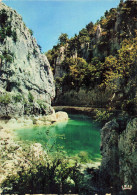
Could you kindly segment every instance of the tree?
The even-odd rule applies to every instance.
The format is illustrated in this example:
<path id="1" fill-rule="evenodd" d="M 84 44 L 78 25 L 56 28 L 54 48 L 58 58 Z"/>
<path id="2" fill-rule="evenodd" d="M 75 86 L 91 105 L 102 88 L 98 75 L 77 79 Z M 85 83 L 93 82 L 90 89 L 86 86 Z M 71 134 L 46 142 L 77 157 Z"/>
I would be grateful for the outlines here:
<path id="1" fill-rule="evenodd" d="M 86 28 L 83 28 L 79 33 L 79 42 L 81 43 L 90 42 L 90 39 L 88 31 Z"/>
<path id="2" fill-rule="evenodd" d="M 128 83 L 129 79 L 135 80 L 133 79 L 135 76 L 137 71 L 136 67 L 137 51 L 137 38 L 133 38 L 135 39 L 125 39 L 122 43 L 121 49 L 118 52 L 118 53 L 117 57 L 109 56 L 105 59 L 104 66 L 106 70 L 105 74 L 104 72 L 106 78 L 105 80 L 106 86 L 108 86 L 114 89 L 117 87 L 118 80 L 121 80 L 125 85 Z"/>
<path id="3" fill-rule="evenodd" d="M 87 26 L 86 24 L 86 28 L 88 32 L 92 31 L 93 29 L 93 25 L 94 27 L 93 22 L 90 22 Z"/>
<path id="4" fill-rule="evenodd" d="M 70 68 L 70 77 L 71 77 L 75 87 L 78 89 L 84 84 L 84 79 L 86 72 L 86 70 L 88 66 L 87 62 L 82 58 L 76 58 L 78 59 L 73 59 L 73 63 L 74 61 L 73 66 L 71 63 Z"/>
<path id="5" fill-rule="evenodd" d="M 68 35 L 65 33 L 63 33 L 59 36 L 58 41 L 59 39 L 59 44 L 63 45 L 67 43 L 68 39 Z"/>

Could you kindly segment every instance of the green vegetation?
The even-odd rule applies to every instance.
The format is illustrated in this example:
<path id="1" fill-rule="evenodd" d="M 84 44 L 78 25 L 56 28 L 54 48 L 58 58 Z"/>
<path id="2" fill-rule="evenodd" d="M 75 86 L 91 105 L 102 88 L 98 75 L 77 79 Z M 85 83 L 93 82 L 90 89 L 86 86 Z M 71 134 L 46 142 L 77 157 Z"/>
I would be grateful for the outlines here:
<path id="1" fill-rule="evenodd" d="M 37 51 L 34 47 L 33 52 L 33 54 L 36 58 Z"/>
<path id="2" fill-rule="evenodd" d="M 21 94 L 15 94 L 17 95 L 13 96 L 13 101 L 14 99 L 15 103 L 20 102 L 22 102 L 23 98 Z"/>
<path id="3" fill-rule="evenodd" d="M 6 54 L 5 53 L 4 58 L 6 61 L 7 62 L 13 63 L 11 62 L 13 62 L 13 58 L 10 54 Z"/>
<path id="4" fill-rule="evenodd" d="M 96 121 L 100 122 L 104 124 L 105 123 L 113 118 L 113 113 L 110 111 L 96 109 L 95 111 L 96 113 L 96 117 L 95 115 Z"/>
<path id="5" fill-rule="evenodd" d="M 5 50 L 2 55 L 0 55 L 1 60 L 4 61 L 5 60 L 7 62 L 12 63 L 14 60 L 14 53 L 12 53 L 9 51 Z"/>
<path id="6" fill-rule="evenodd" d="M 17 93 L 19 94 L 15 94 L 15 95 L 9 92 L 6 92 L 0 95 L 0 103 L 7 104 L 11 103 L 15 103 L 22 102 L 24 99 L 21 94 Z"/>
<path id="7" fill-rule="evenodd" d="M 8 22 L 8 17 L 6 12 L 5 10 L 1 10 L 0 13 L 0 43 L 1 41 L 3 44 L 4 39 L 8 36 L 8 37 L 12 37 L 14 42 L 16 43 L 17 39 L 16 29 L 12 30 L 11 22 L 9 20 Z"/>
<path id="8" fill-rule="evenodd" d="M 41 53 L 42 49 L 40 45 L 38 43 L 38 46 L 40 50 Z"/>
<path id="9" fill-rule="evenodd" d="M 41 100 L 37 100 L 38 105 L 39 103 L 40 108 L 46 110 L 48 106 L 45 102 Z"/>
<path id="10" fill-rule="evenodd" d="M 29 34 L 30 32 L 31 36 L 33 36 L 33 32 L 30 28 L 29 30 Z"/>
<path id="11" fill-rule="evenodd" d="M 56 66 L 59 64 L 62 72 L 60 77 L 58 76 L 55 78 L 57 90 L 57 94 L 61 93 L 60 98 L 65 96 L 65 93 L 69 94 L 71 90 L 75 90 L 77 93 L 81 90 L 90 91 L 97 89 L 99 90 L 95 96 L 100 96 L 100 92 L 103 94 L 107 94 L 109 90 L 110 94 L 107 100 L 105 107 L 111 108 L 113 103 L 113 109 L 127 110 L 132 101 L 132 105 L 133 111 L 131 108 L 130 110 L 133 114 L 136 106 L 134 87 L 136 86 L 136 79 L 137 70 L 136 66 L 137 52 L 137 31 L 136 27 L 137 23 L 137 7 L 135 1 L 121 1 L 117 8 L 113 8 L 105 12 L 104 16 L 94 24 L 91 22 L 76 35 L 72 38 L 70 40 L 66 34 L 62 34 L 59 38 L 60 42 L 49 51 L 46 54 L 50 63 L 52 67 L 53 73 L 55 73 Z M 60 38 L 62 38 L 65 37 L 65 41 L 62 41 L 62 45 Z M 94 104 L 100 106 L 97 101 Z M 123 104 L 119 104 L 122 100 Z M 56 63 L 58 58 L 58 64 Z"/>
<path id="12" fill-rule="evenodd" d="M 29 61 L 31 57 L 31 55 L 29 51 L 27 55 L 27 60 Z"/>
<path id="13" fill-rule="evenodd" d="M 24 104 L 31 103 L 29 104 L 33 103 L 34 99 L 33 95 L 29 92 L 28 97 L 28 101 L 21 95 L 23 94 L 18 93 L 14 94 L 10 92 L 5 92 L 1 94 L 0 97 L 0 103 L 7 104 L 11 103 L 16 104 L 14 103 L 22 102 Z M 41 102 L 41 108 L 43 104 L 44 109 L 45 108 L 46 110 L 46 105 L 44 103 L 42 104 Z M 8 88 L 10 84 L 9 82 L 8 86 Z"/>
<path id="14" fill-rule="evenodd" d="M 11 103 L 12 99 L 12 96 L 8 93 L 4 93 L 6 94 L 1 94 L 0 97 L 0 103 L 7 104 Z"/>
<path id="15" fill-rule="evenodd" d="M 28 97 L 29 102 L 33 102 L 34 100 L 34 96 L 30 93 L 32 92 L 29 92 Z"/>
<path id="16" fill-rule="evenodd" d="M 91 122 L 87 116 L 83 121 L 83 115 L 80 119 L 79 116 L 75 116 L 75 118 L 71 121 L 69 125 L 67 130 L 64 130 L 64 124 L 60 129 L 61 123 L 55 126 L 40 127 L 35 127 L 32 129 L 22 129 L 15 131 L 19 133 L 19 141 L 15 142 L 16 141 L 12 142 L 5 140 L 5 143 L 7 143 L 6 148 L 2 145 L 5 149 L 2 153 L 2 160 L 3 164 L 8 161 L 8 157 L 12 151 L 12 156 L 11 161 L 13 160 L 14 167 L 14 171 L 10 174 L 6 175 L 6 179 L 2 181 L 1 189 L 4 191 L 1 193 L 12 194 L 28 194 L 26 193 L 35 194 L 78 194 L 92 194 L 95 190 L 92 186 L 90 179 L 93 177 L 90 173 L 91 171 L 89 167 L 89 174 L 86 170 L 86 166 L 82 164 L 89 163 L 97 162 L 100 158 L 99 151 L 99 134 L 98 129 L 94 129 L 91 133 Z M 65 145 L 70 149 L 70 146 L 67 141 L 69 139 L 73 138 L 71 150 L 76 149 L 76 153 L 71 151 L 71 155 L 67 153 Z M 80 131 L 82 134 L 78 144 L 78 140 L 76 138 Z M 95 135 L 96 139 L 94 139 L 95 149 L 93 145 L 94 145 L 91 141 Z M 87 132 L 82 130 L 85 126 L 89 129 Z M 84 135 L 89 138 L 89 134 L 91 140 L 84 139 Z M 83 151 L 81 150 L 88 146 L 89 150 Z M 75 130 L 78 123 L 82 124 Z M 73 124 L 71 129 L 70 126 L 71 122 Z M 5 170 L 6 174 L 9 170 Z M 14 161 L 18 162 L 15 165 Z M 58 134 L 56 130 L 60 130 L 59 131 Z M 90 151 L 93 154 L 89 154 Z M 94 149 L 91 150 L 92 146 Z"/>
<path id="17" fill-rule="evenodd" d="M 15 30 L 12 32 L 13 41 L 16 43 L 17 41 L 17 34 Z"/>
<path id="18" fill-rule="evenodd" d="M 58 39 L 59 41 L 60 46 L 61 45 L 65 45 L 67 43 L 68 39 L 68 35 L 66 33 L 62 33 L 59 37 Z"/>
<path id="19" fill-rule="evenodd" d="M 4 191 L 4 192 L 12 194 L 16 193 L 19 194 L 29 193 L 34 194 L 32 193 L 38 194 L 36 193 L 49 194 L 54 193 L 58 194 L 63 193 L 69 193 L 70 191 L 73 193 L 77 193 L 81 190 L 82 186 L 82 179 L 83 177 L 79 170 L 79 167 L 76 162 L 58 154 L 54 157 L 54 159 L 47 155 L 41 157 L 43 158 L 38 160 L 40 161 L 33 161 L 33 163 L 30 169 L 24 171 L 24 167 L 19 171 L 17 173 L 10 176 L 6 178 L 2 185 L 2 188 L 6 187 Z M 29 152 L 28 150 L 28 155 L 30 155 Z"/>
<path id="20" fill-rule="evenodd" d="M 123 120 L 125 116 L 135 116 L 137 112 L 137 59 L 137 7 L 135 1 L 120 1 L 119 7 L 106 11 L 104 16 L 94 24 L 91 22 L 76 35 L 72 38 L 69 39 L 67 34 L 63 33 L 59 36 L 58 43 L 53 49 L 47 52 L 47 56 L 52 68 L 54 75 L 56 70 L 57 65 L 60 65 L 62 75 L 55 78 L 57 93 L 61 91 L 60 103 L 64 102 L 68 105 L 70 100 L 75 99 L 80 103 L 81 99 L 85 99 L 85 106 L 88 104 L 86 100 L 90 100 L 90 105 L 97 107 L 95 116 L 97 121 L 104 123 L 115 117 L 115 111 L 120 111 L 121 121 Z M 34 155 L 30 157 L 30 149 L 25 155 L 27 163 L 31 161 L 31 167 L 25 169 L 23 165 L 20 170 L 7 178 L 6 178 L 1 187 L 5 188 L 3 193 L 16 194 L 34 194 L 47 194 L 51 193 L 62 194 L 66 193 L 93 194 L 83 188 L 84 179 L 79 170 L 78 162 L 85 164 L 85 163 L 89 163 L 88 153 L 81 151 L 75 158 L 71 159 L 65 156 L 60 156 L 59 153 L 54 152 L 54 158 L 49 155 L 45 154 L 37 161 Z M 34 109 L 34 97 L 30 91 L 26 101 L 20 94 L 14 95 L 7 93 L 0 95 L 0 103 L 5 104 L 23 102 L 24 106 L 25 114 L 30 114 L 32 109 Z M 11 30 L 10 22 L 8 22 L 6 12 L 2 10 L 0 14 L 0 41 L 3 42 L 6 36 L 12 37 L 15 43 L 17 39 L 16 30 Z M 37 100 L 36 111 L 39 113 L 45 114 L 44 110 L 48 110 L 47 104 L 40 100 Z M 3 62 L 4 59 L 7 62 L 12 63 L 14 59 L 14 55 L 6 51 L 0 56 Z M 49 138 L 45 147 L 47 152 L 51 150 L 52 148 L 49 143 L 52 140 Z M 93 179 L 97 182 L 100 178 L 95 178 L 95 173 L 93 169 L 89 170 L 91 178 L 91 171 Z M 28 51 L 27 59 L 30 60 L 31 55 Z M 30 34 L 33 35 L 33 31 L 29 29 Z M 48 136 L 49 130 L 44 133 Z M 66 131 L 66 132 L 70 138 L 69 133 L 71 131 Z M 33 54 L 36 55 L 36 50 L 34 49 Z M 82 140 L 86 140 L 87 145 L 87 140 L 82 137 Z M 82 122 L 82 131 L 84 126 Z M 76 105 L 72 101 L 71 104 Z M 116 137 L 112 135 L 112 139 Z M 79 134 L 75 133 L 76 137 Z M 89 181 L 90 185 L 91 187 L 91 181 Z M 77 139 L 73 136 L 75 140 Z"/>
<path id="21" fill-rule="evenodd" d="M 105 84 L 109 87 L 116 88 L 117 86 L 115 82 L 117 78 L 121 79 L 125 84 L 127 83 L 129 79 L 134 78 L 136 75 L 136 66 L 137 48 L 137 36 L 136 38 L 130 39 L 125 39 L 122 43 L 121 48 L 118 52 L 117 56 L 116 57 L 110 56 L 105 59 L 104 65 L 106 69 L 105 77 Z"/>

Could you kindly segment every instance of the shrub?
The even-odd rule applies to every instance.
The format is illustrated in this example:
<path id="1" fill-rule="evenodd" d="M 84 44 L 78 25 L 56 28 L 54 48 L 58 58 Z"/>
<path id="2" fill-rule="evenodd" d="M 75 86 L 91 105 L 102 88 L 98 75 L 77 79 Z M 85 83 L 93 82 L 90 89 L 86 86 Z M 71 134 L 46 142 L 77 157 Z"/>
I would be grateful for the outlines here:
<path id="1" fill-rule="evenodd" d="M 110 120 L 113 114 L 114 113 L 110 113 L 110 112 L 106 110 L 101 110 L 97 109 L 95 110 L 96 112 L 96 117 L 95 115 L 96 121 L 101 122 L 106 122 Z"/>
<path id="2" fill-rule="evenodd" d="M 0 13 L 0 26 L 1 24 L 0 31 L 0 41 L 3 42 L 6 37 L 6 36 L 13 37 L 14 42 L 18 41 L 17 40 L 17 35 L 15 30 L 12 31 L 12 28 L 11 23 L 12 22 L 8 21 L 8 17 L 6 12 L 5 10 L 1 10 Z"/>
<path id="3" fill-rule="evenodd" d="M 21 94 L 16 94 L 18 95 L 13 96 L 13 100 L 16 102 L 14 103 L 21 102 L 23 99 Z"/>
<path id="4" fill-rule="evenodd" d="M 12 31 L 13 42 L 14 41 L 16 44 L 17 40 L 17 35 L 16 31 Z"/>
<path id="5" fill-rule="evenodd" d="M 47 108 L 47 106 L 45 102 L 41 100 L 37 100 L 38 105 L 39 103 L 40 108 L 44 109 L 45 111 Z"/>
<path id="6" fill-rule="evenodd" d="M 10 24 L 9 26 L 5 27 L 5 35 L 9 36 L 10 38 L 12 36 L 12 32 Z"/>
<path id="7" fill-rule="evenodd" d="M 29 30 L 29 34 L 30 32 L 31 36 L 33 36 L 33 32 L 30 28 Z"/>
<path id="8" fill-rule="evenodd" d="M 37 51 L 34 47 L 33 51 L 33 55 L 36 56 L 37 52 Z"/>
<path id="9" fill-rule="evenodd" d="M 133 115 L 136 114 L 136 108 L 137 102 L 137 98 L 132 99 L 124 100 L 121 105 L 121 110 L 124 111 L 128 112 L 128 113 Z"/>
<path id="10" fill-rule="evenodd" d="M 34 101 L 34 97 L 29 91 L 28 98 L 29 102 L 33 102 Z"/>
<path id="11" fill-rule="evenodd" d="M 6 11 L 4 9 L 0 11 L 0 23 L 1 25 L 5 25 L 6 22 L 8 17 Z"/>
<path id="12" fill-rule="evenodd" d="M 14 53 L 13 53 L 9 51 L 5 50 L 1 56 L 0 54 L 0 57 L 1 59 L 6 61 L 7 62 L 12 63 L 14 59 Z"/>
<path id="13" fill-rule="evenodd" d="M 10 54 L 6 54 L 4 57 L 5 57 L 6 62 L 12 63 L 13 62 L 13 58 Z"/>
<path id="14" fill-rule="evenodd" d="M 56 158 L 51 161 L 47 161 L 46 163 L 42 162 L 37 165 L 26 171 L 22 170 L 20 171 L 15 175 L 10 176 L 3 182 L 2 187 L 4 187 L 8 188 L 4 190 L 7 193 L 15 194 L 13 193 L 22 194 L 27 193 L 34 194 L 32 193 L 41 194 L 51 194 L 55 193 L 58 194 L 63 193 L 67 193 L 70 191 L 74 193 L 79 191 L 78 186 L 81 180 L 82 180 L 82 176 L 79 171 L 77 163 L 73 163 L 73 166 L 66 158 L 64 159 L 60 157 Z"/>
<path id="15" fill-rule="evenodd" d="M 0 103 L 7 104 L 11 103 L 12 99 L 11 95 L 9 93 L 5 93 L 5 94 L 0 95 Z"/>
<path id="16" fill-rule="evenodd" d="M 83 163 L 88 163 L 89 161 L 88 153 L 84 151 L 81 151 L 78 155 L 79 159 L 80 157 L 80 162 Z"/>
<path id="17" fill-rule="evenodd" d="M 28 62 L 30 60 L 30 56 L 31 56 L 30 52 L 28 52 L 27 58 Z"/>
<path id="18" fill-rule="evenodd" d="M 38 43 L 38 46 L 40 50 L 41 53 L 42 49 L 40 45 Z"/>
<path id="19" fill-rule="evenodd" d="M 4 56 L 2 55 L 0 55 L 1 60 L 5 59 L 4 58 Z"/>

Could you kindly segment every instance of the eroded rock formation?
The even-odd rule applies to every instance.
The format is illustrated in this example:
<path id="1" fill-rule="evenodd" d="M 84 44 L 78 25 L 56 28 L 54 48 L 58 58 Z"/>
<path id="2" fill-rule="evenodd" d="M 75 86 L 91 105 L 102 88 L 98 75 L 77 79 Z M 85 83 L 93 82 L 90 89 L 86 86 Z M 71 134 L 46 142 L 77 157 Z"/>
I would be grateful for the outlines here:
<path id="1" fill-rule="evenodd" d="M 0 116 L 7 116 L 27 114 L 43 113 L 48 113 L 52 112 L 51 106 L 51 101 L 54 97 L 55 93 L 53 77 L 50 67 L 50 65 L 45 55 L 41 54 L 40 48 L 37 43 L 35 39 L 32 35 L 32 30 L 28 29 L 22 20 L 21 16 L 14 10 L 13 10 L 4 4 L 0 2 L 0 63 L 0 96 L 1 94 L 0 103 Z"/>
<path id="2" fill-rule="evenodd" d="M 121 125 L 120 123 L 113 120 L 105 124 L 101 131 L 101 151 L 102 155 L 101 172 L 102 177 L 105 184 L 104 185 L 108 186 L 112 186 L 114 189 L 119 191 L 121 189 L 122 185 L 128 185 L 132 186 L 132 192 L 136 192 L 137 190 L 137 165 L 137 118 L 135 118 L 130 120 L 127 124 L 125 129 L 121 131 L 120 130 Z"/>

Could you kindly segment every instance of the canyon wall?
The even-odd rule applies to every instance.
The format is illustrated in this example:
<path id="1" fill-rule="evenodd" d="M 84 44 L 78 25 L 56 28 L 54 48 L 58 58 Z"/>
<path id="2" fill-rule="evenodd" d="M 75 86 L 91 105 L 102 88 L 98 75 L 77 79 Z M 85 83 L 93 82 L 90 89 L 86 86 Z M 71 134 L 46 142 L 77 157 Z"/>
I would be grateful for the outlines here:
<path id="1" fill-rule="evenodd" d="M 40 48 L 33 36 L 32 30 L 28 29 L 24 23 L 21 16 L 14 10 L 2 3 L 0 3 L 0 109 L 0 117 L 8 117 L 16 115 L 29 114 L 47 114 L 52 112 L 51 102 L 55 95 L 55 90 L 54 81 L 50 65 L 45 55 L 41 53 Z"/>

